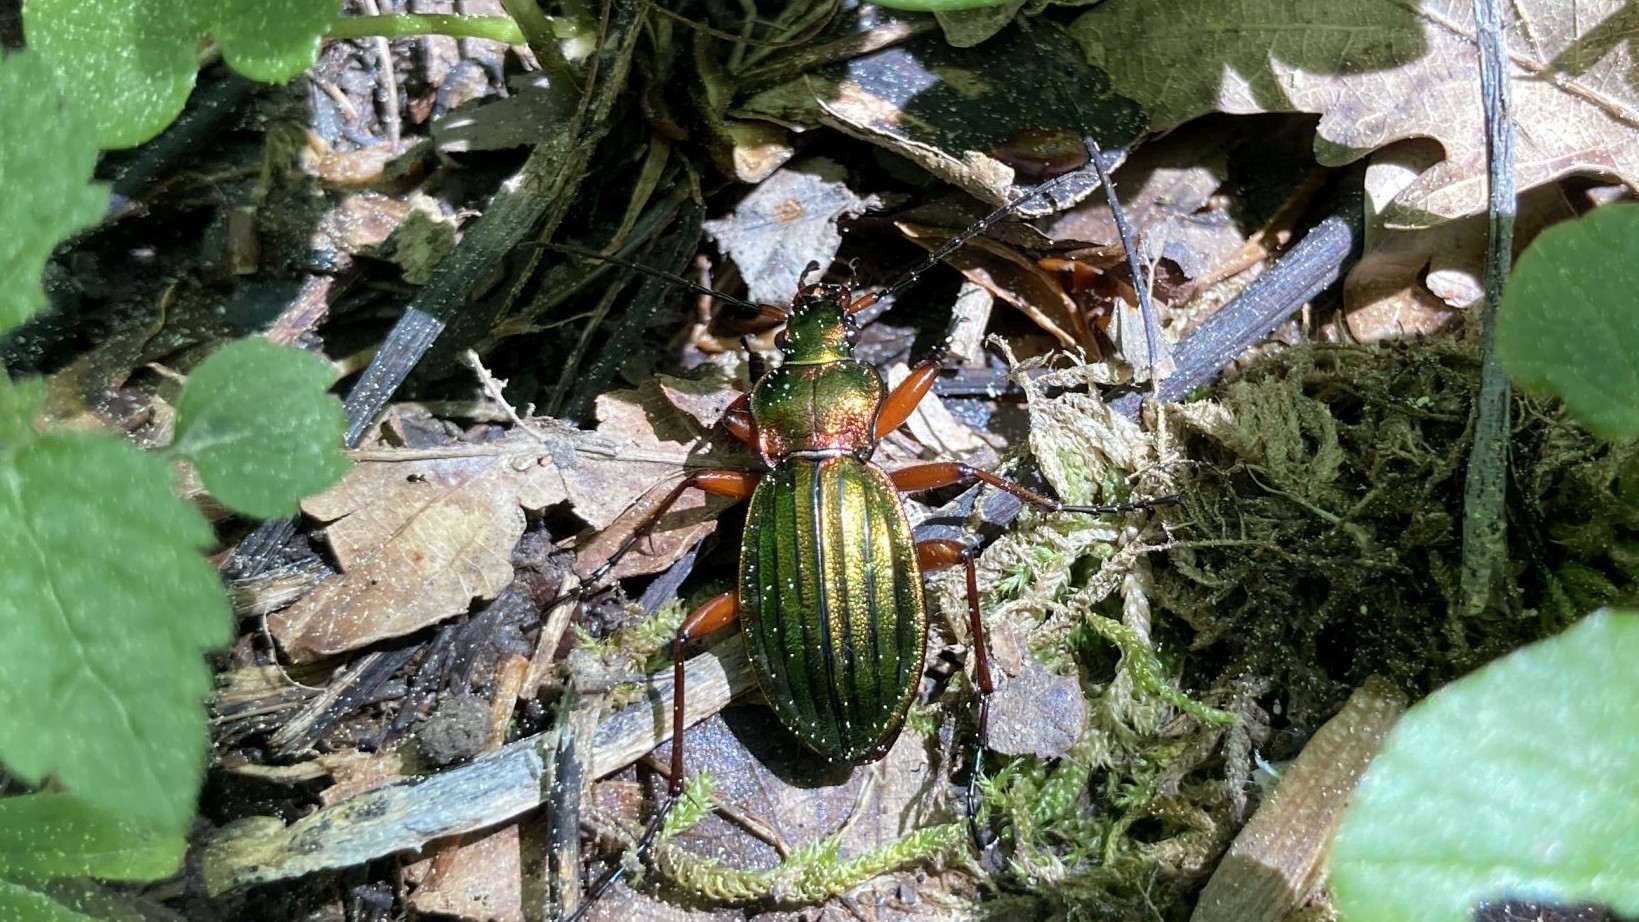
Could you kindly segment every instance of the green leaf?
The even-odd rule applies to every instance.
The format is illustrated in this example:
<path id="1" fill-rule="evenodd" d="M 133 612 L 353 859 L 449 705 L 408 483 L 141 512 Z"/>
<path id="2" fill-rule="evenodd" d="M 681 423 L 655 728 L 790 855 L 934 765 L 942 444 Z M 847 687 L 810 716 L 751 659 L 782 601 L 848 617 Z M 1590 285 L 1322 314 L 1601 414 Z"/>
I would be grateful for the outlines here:
<path id="1" fill-rule="evenodd" d="M 207 35 L 215 35 L 228 63 L 247 77 L 275 83 L 294 77 L 313 64 L 321 36 L 340 11 L 337 0 L 260 0 L 254 3 L 221 3 L 204 0 L 128 0 L 118 3 L 87 3 L 80 0 L 30 0 L 23 10 L 27 44 L 41 53 L 58 73 L 74 106 L 96 118 L 100 143 L 105 147 L 133 146 L 154 136 L 178 115 L 193 85 L 201 46 Z"/>
<path id="2" fill-rule="evenodd" d="M 314 65 L 323 35 L 342 12 L 340 0 L 269 0 L 255 3 L 212 3 L 205 7 L 217 14 L 210 27 L 230 66 L 243 75 L 263 82 L 278 83 L 291 79 Z"/>
<path id="3" fill-rule="evenodd" d="M 168 876 L 178 868 L 187 843 L 179 833 L 158 833 L 136 825 L 65 794 L 29 794 L 0 799 L 0 877 L 39 879 L 86 876 L 109 880 L 152 880 Z"/>
<path id="4" fill-rule="evenodd" d="M 1634 304 L 1634 292 L 1639 289 L 1639 204 L 1623 203 L 1596 209 L 1581 218 L 1552 227 L 1540 234 L 1521 256 L 1503 296 L 1497 320 L 1497 350 L 1505 366 L 1521 388 L 1558 395 L 1577 418 L 1593 432 L 1611 439 L 1639 436 L 1639 305 Z"/>
<path id="5" fill-rule="evenodd" d="M 1639 768 L 1639 614 L 1601 610 L 1556 637 L 1517 651 L 1438 691 L 1411 709 L 1393 731 L 1358 789 L 1331 851 L 1332 891 L 1341 916 L 1350 922 L 1466 922 L 1479 901 L 1516 898 L 1565 905 L 1596 901 L 1627 917 L 1639 911 Z"/>
<path id="6" fill-rule="evenodd" d="M 87 3 L 76 0 L 30 0 L 23 11 L 27 45 L 42 55 L 57 73 L 73 108 L 95 119 L 99 143 L 104 147 L 128 147 L 149 139 L 177 117 L 192 87 L 203 26 L 196 18 L 194 6 L 182 0 L 131 0 L 119 3 Z"/>
<path id="7" fill-rule="evenodd" d="M 37 410 L 38 389 L 0 385 L 0 516 L 0 677 L 0 761 L 25 782 L 38 783 L 50 775 L 88 802 L 144 826 L 167 832 L 183 829 L 192 813 L 207 744 L 202 701 L 211 681 L 200 653 L 230 640 L 228 610 L 215 573 L 200 556 L 214 536 L 198 512 L 172 494 L 166 461 L 137 452 L 117 439 L 85 433 L 32 434 L 19 423 Z"/>
<path id="8" fill-rule="evenodd" d="M 0 879 L 0 918 L 13 922 L 97 922 L 92 918 L 70 910 L 48 896 L 18 883 Z"/>
<path id="9" fill-rule="evenodd" d="M 0 126 L 23 126 L 27 129 L 0 130 L 0 227 L 7 230 L 0 234 L 0 334 L 20 324 L 41 307 L 45 300 L 40 282 L 43 265 L 58 242 L 81 228 L 95 225 L 107 209 L 107 188 L 90 182 L 98 154 L 94 127 L 76 112 L 62 104 L 55 76 L 40 55 L 23 52 L 0 56 Z"/>
<path id="10" fill-rule="evenodd" d="M 223 347 L 193 370 L 177 402 L 177 435 L 173 450 L 193 462 L 207 488 L 223 503 L 243 513 L 264 518 L 292 514 L 301 498 L 329 487 L 347 470 L 349 461 L 340 449 L 346 414 L 340 401 L 326 392 L 334 379 L 332 368 L 320 357 L 253 337 Z"/>

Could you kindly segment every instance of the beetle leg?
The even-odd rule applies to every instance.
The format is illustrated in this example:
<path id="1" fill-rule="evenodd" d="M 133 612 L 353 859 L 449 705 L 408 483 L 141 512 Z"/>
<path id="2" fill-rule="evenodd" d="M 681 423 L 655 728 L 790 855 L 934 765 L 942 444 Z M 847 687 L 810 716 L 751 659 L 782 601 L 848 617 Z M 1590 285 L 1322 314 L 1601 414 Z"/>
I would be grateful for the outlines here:
<path id="1" fill-rule="evenodd" d="M 990 671 L 981 618 L 973 548 L 963 542 L 941 539 L 929 539 L 916 543 L 919 564 L 924 572 L 943 569 L 960 564 L 964 566 L 966 572 L 969 621 L 976 661 L 974 683 L 982 695 L 988 695 L 995 689 Z"/>
<path id="2" fill-rule="evenodd" d="M 930 391 L 945 361 L 945 348 L 941 346 L 928 358 L 919 363 L 911 370 L 910 375 L 890 392 L 881 403 L 873 436 L 879 440 L 895 430 L 907 420 Z"/>
<path id="3" fill-rule="evenodd" d="M 735 621 L 739 613 L 738 590 L 730 590 L 706 601 L 685 618 L 672 643 L 674 667 L 673 730 L 668 798 L 646 827 L 632 851 L 641 860 L 645 860 L 662 828 L 667 815 L 676 804 L 683 789 L 684 665 L 683 651 L 689 641 L 712 632 Z M 580 905 L 564 922 L 580 922 L 588 910 L 617 882 L 625 877 L 628 866 L 618 862 L 590 887 Z"/>
<path id="4" fill-rule="evenodd" d="M 738 590 L 730 590 L 711 598 L 697 608 L 685 618 L 672 642 L 674 673 L 673 728 L 669 786 L 669 794 L 674 799 L 683 792 L 683 735 L 685 719 L 684 682 L 684 651 L 688 642 L 731 624 L 739 618 L 740 604 Z"/>
<path id="5" fill-rule="evenodd" d="M 966 792 L 970 838 L 981 852 L 988 846 L 978 824 L 978 784 L 988 746 L 987 730 L 989 697 L 994 690 L 994 682 L 989 666 L 989 657 L 980 611 L 974 548 L 962 542 L 940 539 L 929 539 L 916 543 L 919 565 L 926 572 L 961 564 L 965 571 L 971 641 L 975 659 L 974 684 L 979 692 L 977 743 Z"/>
<path id="6" fill-rule="evenodd" d="M 759 444 L 755 424 L 750 411 L 750 393 L 743 393 L 726 408 L 721 418 L 721 424 L 735 437 L 753 449 L 759 449 Z"/>
<path id="7" fill-rule="evenodd" d="M 930 462 L 900 469 L 891 473 L 890 478 L 897 488 L 906 492 L 917 492 L 974 480 L 978 480 L 1002 490 L 1030 504 L 1047 511 L 1098 514 L 1133 511 L 1163 504 L 1174 504 L 1178 502 L 1177 496 L 1107 505 L 1076 505 L 1064 504 L 996 474 L 959 462 Z"/>
<path id="8" fill-rule="evenodd" d="M 749 499 L 762 473 L 753 471 L 713 470 L 698 470 L 690 473 L 679 482 L 652 512 L 647 515 L 622 542 L 608 559 L 589 574 L 583 584 L 590 586 L 598 584 L 608 575 L 623 556 L 640 540 L 648 534 L 688 489 L 695 488 L 710 494 L 741 500 Z"/>

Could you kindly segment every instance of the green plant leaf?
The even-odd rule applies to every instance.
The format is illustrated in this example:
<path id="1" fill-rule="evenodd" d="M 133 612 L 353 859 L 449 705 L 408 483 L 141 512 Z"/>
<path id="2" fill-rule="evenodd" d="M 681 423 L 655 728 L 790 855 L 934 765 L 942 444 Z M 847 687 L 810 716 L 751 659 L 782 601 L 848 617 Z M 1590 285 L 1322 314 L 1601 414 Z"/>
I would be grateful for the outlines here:
<path id="1" fill-rule="evenodd" d="M 0 877 L 36 879 L 88 876 L 108 880 L 150 880 L 166 877 L 178 868 L 187 842 L 179 833 L 155 833 L 90 805 L 73 796 L 62 794 L 30 794 L 0 799 Z"/>
<path id="2" fill-rule="evenodd" d="M 262 82 L 277 83 L 291 79 L 314 65 L 323 35 L 341 13 L 341 3 L 336 0 L 270 0 L 256 3 L 211 3 L 204 8 L 215 11 L 217 17 L 208 25 L 231 67 L 243 75 Z"/>
<path id="3" fill-rule="evenodd" d="M 253 337 L 224 346 L 194 369 L 178 399 L 175 452 L 191 460 L 207 488 L 223 503 L 243 513 L 264 518 L 292 514 L 299 500 L 334 484 L 350 465 L 341 448 L 346 413 L 340 401 L 327 393 L 335 373 L 320 357 Z"/>
<path id="4" fill-rule="evenodd" d="M 321 36 L 341 11 L 337 0 L 263 0 L 253 3 L 221 3 L 202 0 L 129 0 L 119 3 L 88 3 L 77 0 L 30 0 L 23 10 L 28 46 L 42 54 L 61 78 L 72 105 L 95 118 L 102 147 L 131 147 L 154 136 L 178 115 L 193 85 L 201 46 L 208 34 L 215 36 L 229 65 L 247 76 L 272 83 L 290 79 L 313 64 Z"/>
<path id="5" fill-rule="evenodd" d="M 1538 236 L 1521 256 L 1503 296 L 1497 319 L 1497 350 L 1505 366 L 1521 388 L 1559 395 L 1576 418 L 1598 435 L 1613 439 L 1639 436 L 1639 306 L 1633 295 L 1639 288 L 1639 204 L 1619 203 L 1593 210 L 1581 218 L 1551 227 Z"/>
<path id="6" fill-rule="evenodd" d="M 0 131 L 0 228 L 8 229 L 0 237 L 0 333 L 19 325 L 45 303 L 40 279 L 43 265 L 58 242 L 79 229 L 97 224 L 107 207 L 108 195 L 104 186 L 90 182 L 98 153 L 94 127 L 75 111 L 63 105 L 54 75 L 40 55 L 24 52 L 0 56 L 0 125 L 27 127 Z"/>
<path id="7" fill-rule="evenodd" d="M 136 451 L 115 438 L 85 433 L 34 434 L 25 423 L 39 408 L 40 386 L 12 387 L 0 380 L 0 583 L 0 761 L 25 782 L 38 783 L 50 776 L 93 805 L 157 831 L 181 831 L 191 817 L 203 766 L 206 738 L 202 700 L 211 683 L 201 652 L 230 640 L 228 609 L 215 573 L 200 554 L 213 540 L 212 532 L 198 512 L 172 494 L 170 470 L 163 459 Z"/>
<path id="8" fill-rule="evenodd" d="M 1345 815 L 1331 854 L 1332 893 L 1342 917 L 1350 922 L 1466 922 L 1479 901 L 1515 898 L 1564 905 L 1595 901 L 1629 917 L 1639 909 L 1639 785 L 1639 709 L 1639 614 L 1606 610 L 1595 613 L 1557 637 L 1523 648 L 1434 693 L 1410 710 L 1390 734 Z"/>
<path id="9" fill-rule="evenodd" d="M 15 882 L 0 879 L 0 918 L 17 922 L 97 922 L 92 918 L 71 910 L 45 894 Z"/>

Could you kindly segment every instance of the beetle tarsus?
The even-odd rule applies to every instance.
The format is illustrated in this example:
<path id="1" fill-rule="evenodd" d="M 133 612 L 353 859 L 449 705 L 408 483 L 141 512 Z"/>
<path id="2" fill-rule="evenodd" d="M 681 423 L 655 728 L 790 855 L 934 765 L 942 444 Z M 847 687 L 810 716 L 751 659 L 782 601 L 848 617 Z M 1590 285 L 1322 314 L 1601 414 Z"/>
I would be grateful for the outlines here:
<path id="1" fill-rule="evenodd" d="M 1097 515 L 1145 510 L 1158 506 L 1181 504 L 1181 496 L 1174 495 L 1148 499 L 1134 500 L 1117 504 L 1097 505 L 1061 505 L 1057 511 L 1070 513 L 1093 514 Z"/>
<path id="2" fill-rule="evenodd" d="M 972 767 L 966 787 L 967 822 L 970 839 L 977 853 L 982 855 L 995 844 L 996 838 L 991 829 L 980 823 L 980 785 L 985 757 L 988 751 L 988 734 L 986 728 L 988 720 L 989 695 L 980 695 L 978 707 L 978 727 Z"/>
<path id="3" fill-rule="evenodd" d="M 591 908 L 617 883 L 627 875 L 629 867 L 625 860 L 620 860 L 600 877 L 588 890 L 577 908 L 560 922 L 580 922 Z M 680 798 L 674 793 L 669 796 L 647 825 L 643 833 L 630 851 L 640 858 L 648 853 L 657 839 L 667 817 Z"/>

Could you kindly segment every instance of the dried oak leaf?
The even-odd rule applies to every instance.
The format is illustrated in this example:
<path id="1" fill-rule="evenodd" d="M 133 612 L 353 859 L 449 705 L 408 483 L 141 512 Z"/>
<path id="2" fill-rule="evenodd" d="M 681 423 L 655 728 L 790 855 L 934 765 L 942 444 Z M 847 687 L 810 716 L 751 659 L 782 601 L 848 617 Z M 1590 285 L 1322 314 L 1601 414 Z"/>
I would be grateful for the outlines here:
<path id="1" fill-rule="evenodd" d="M 292 606 L 268 617 L 269 630 L 295 662 L 306 661 L 406 634 L 467 610 L 474 598 L 492 598 L 513 579 L 512 549 L 525 530 L 524 507 L 538 509 L 564 500 L 568 495 L 557 469 L 536 463 L 543 453 L 540 443 L 520 433 L 499 444 L 474 446 L 485 454 L 394 462 L 361 462 L 333 489 L 303 502 L 305 513 L 331 523 L 325 534 L 342 573 L 324 582 Z"/>
<path id="2" fill-rule="evenodd" d="M 303 502 L 305 513 L 330 524 L 326 534 L 340 572 L 290 607 L 269 617 L 269 630 L 295 661 L 307 661 L 406 634 L 468 610 L 474 599 L 491 599 L 513 579 L 512 552 L 525 527 L 525 512 L 565 502 L 600 535 L 579 550 L 581 576 L 602 563 L 644 515 L 681 477 L 686 462 L 720 463 L 700 446 L 709 406 L 721 411 L 734 397 L 724 385 L 667 379 L 598 398 L 599 427 L 594 433 L 556 427 L 550 420 L 533 420 L 534 433 L 514 432 L 498 442 L 456 447 L 438 458 L 414 453 L 409 460 L 364 461 L 332 490 Z M 724 501 L 706 501 L 692 490 L 663 518 L 648 539 L 635 544 L 609 578 L 662 571 L 713 529 Z M 725 466 L 749 466 L 752 460 L 738 452 Z"/>
<path id="3" fill-rule="evenodd" d="M 1439 146 L 1428 140 L 1399 142 L 1373 155 L 1364 180 L 1367 201 L 1366 244 L 1362 257 L 1346 277 L 1343 292 L 1348 332 L 1358 342 L 1373 342 L 1437 333 L 1459 324 L 1467 309 L 1480 301 L 1487 230 L 1485 215 L 1475 215 L 1433 227 L 1409 229 L 1385 228 L 1379 212 L 1422 172 L 1440 159 Z M 1519 197 L 1513 249 L 1516 257 L 1543 227 L 1574 216 L 1575 211 L 1558 185 L 1536 188 Z"/>
<path id="4" fill-rule="evenodd" d="M 1169 4 L 1107 3 L 1081 16 L 1071 28 L 1093 64 L 1109 71 L 1117 91 L 1141 101 L 1155 127 L 1167 127 L 1208 112 L 1246 113 L 1296 111 L 1321 114 L 1314 151 L 1321 164 L 1342 165 L 1399 139 L 1430 136 L 1443 144 L 1446 156 L 1403 191 L 1384 217 L 1391 227 L 1422 227 L 1478 213 L 1485 208 L 1485 152 L 1472 5 L 1466 0 L 1363 0 L 1351 4 L 1316 0 L 1254 0 L 1230 5 L 1210 0 L 1187 0 Z M 1518 0 L 1507 38 L 1520 189 L 1525 190 L 1573 174 L 1599 176 L 1639 187 L 1639 81 L 1630 37 L 1639 25 L 1639 10 L 1621 0 Z"/>

